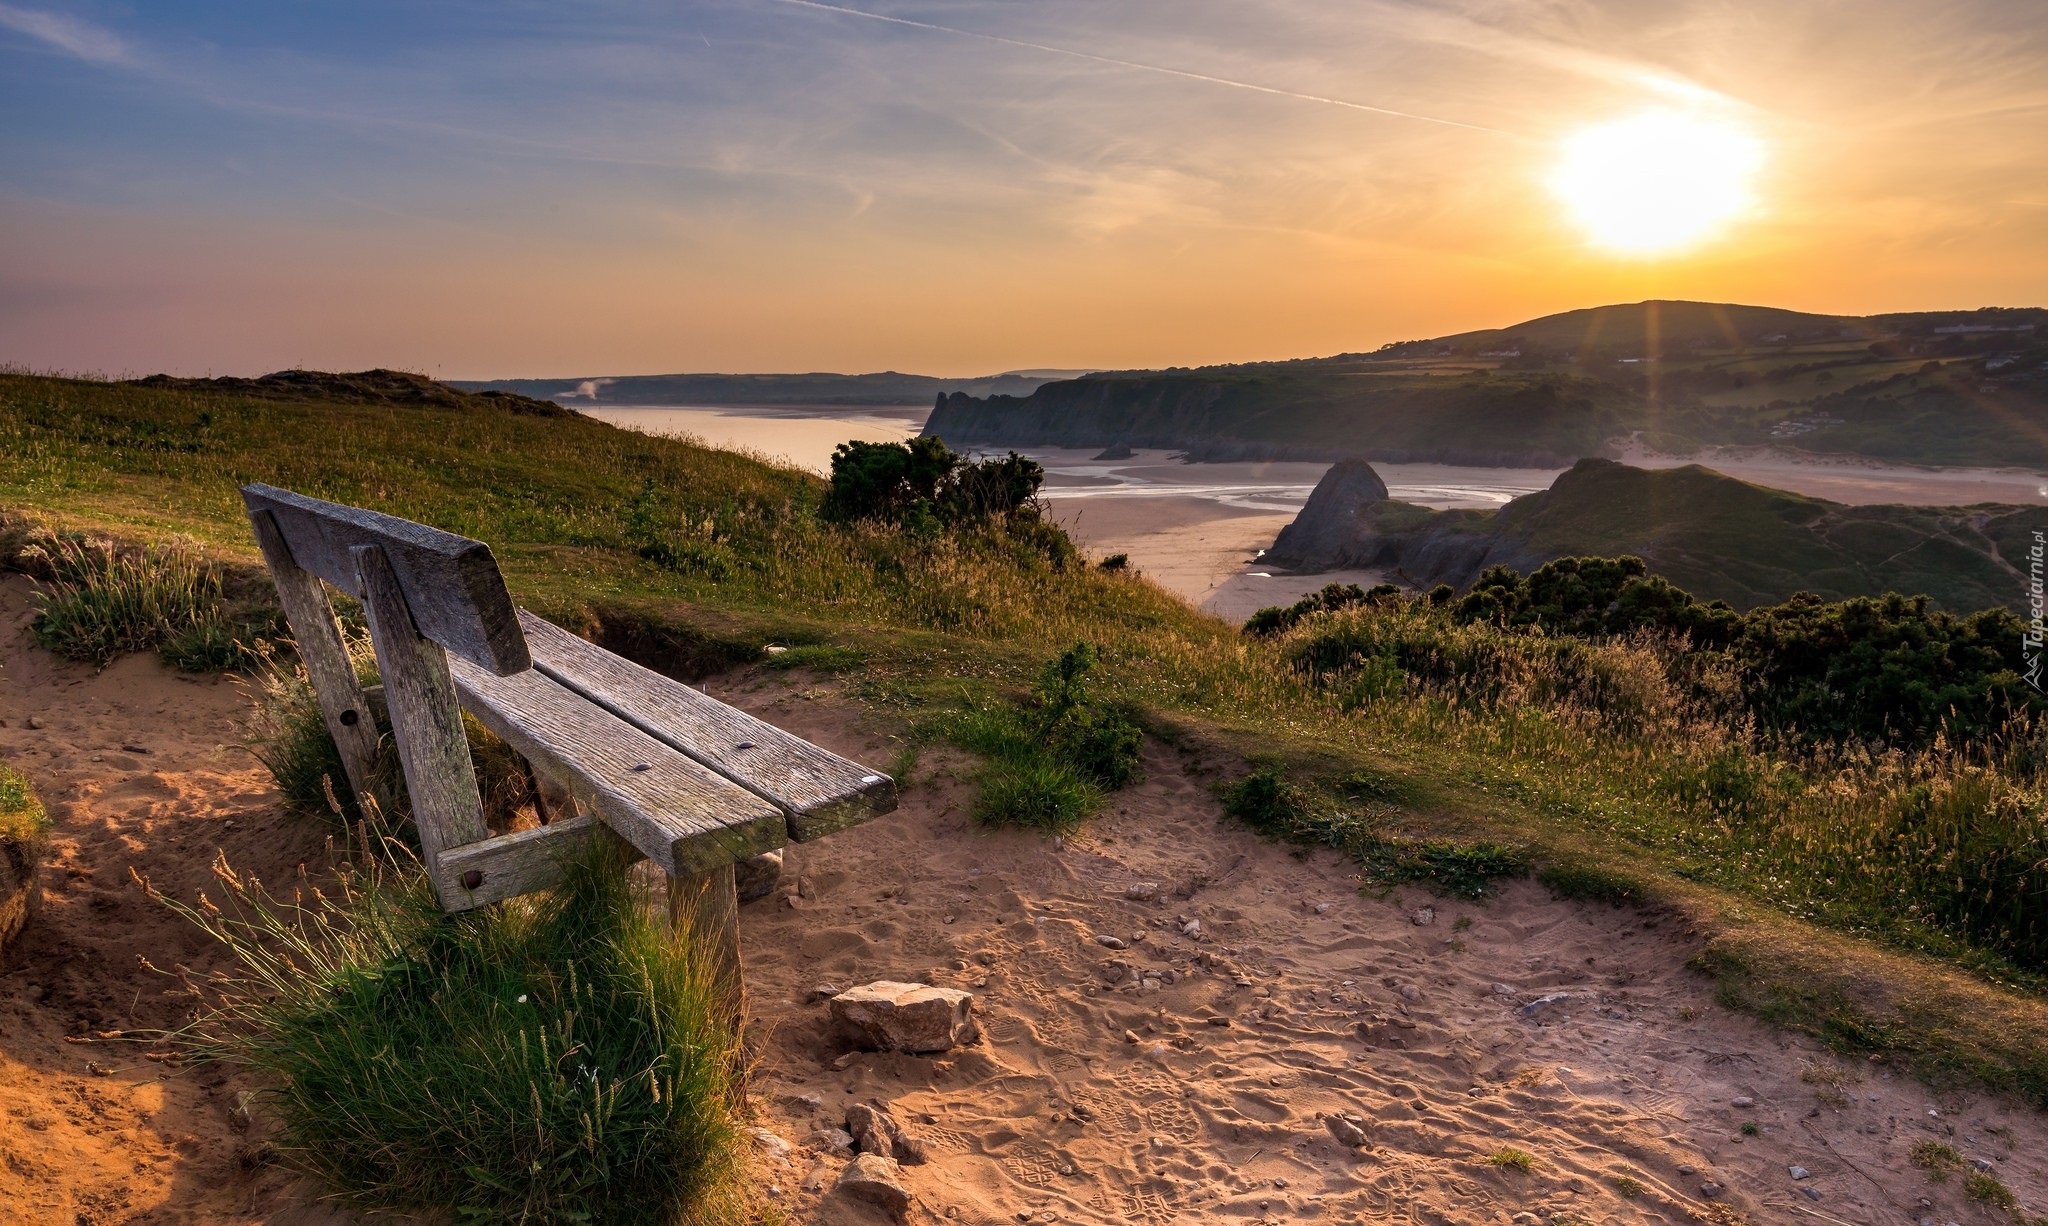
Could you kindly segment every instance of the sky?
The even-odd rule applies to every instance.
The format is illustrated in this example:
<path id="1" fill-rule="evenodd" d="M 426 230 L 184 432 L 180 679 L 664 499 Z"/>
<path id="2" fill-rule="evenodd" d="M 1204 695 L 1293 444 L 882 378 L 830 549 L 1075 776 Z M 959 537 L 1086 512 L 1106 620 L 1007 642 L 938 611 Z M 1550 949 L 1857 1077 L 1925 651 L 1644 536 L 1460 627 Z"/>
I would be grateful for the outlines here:
<path id="1" fill-rule="evenodd" d="M 161 3 L 0 0 L 0 363 L 116 375 L 400 367 L 448 378 L 567 377 L 684 371 L 901 370 L 960 376 L 1020 368 L 1155 367 L 1349 352 L 1607 302 L 1686 297 L 1845 313 L 2048 303 L 2048 4 L 2041 0 L 786 0 Z M 1697 242 L 1649 253 L 1605 247 L 1558 192 L 1559 166 L 1575 136 L 1650 113 L 1738 132 L 1755 150 L 1742 207 Z"/>

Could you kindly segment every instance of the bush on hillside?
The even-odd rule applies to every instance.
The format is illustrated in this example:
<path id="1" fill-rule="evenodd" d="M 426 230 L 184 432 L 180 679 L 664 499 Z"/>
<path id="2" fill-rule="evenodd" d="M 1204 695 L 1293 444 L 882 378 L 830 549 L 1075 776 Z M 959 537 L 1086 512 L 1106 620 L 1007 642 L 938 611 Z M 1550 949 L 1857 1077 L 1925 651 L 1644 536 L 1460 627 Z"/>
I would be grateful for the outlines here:
<path id="1" fill-rule="evenodd" d="M 713 974 L 689 941 L 657 922 L 614 851 L 576 862 L 559 889 L 456 915 L 445 915 L 416 863 L 381 864 L 371 857 L 342 873 L 339 895 L 329 899 L 303 885 L 287 900 L 218 864 L 221 898 L 174 906 L 229 949 L 239 968 L 211 982 L 211 1003 L 194 1028 L 199 1054 L 252 1066 L 267 1086 L 261 1103 L 281 1122 L 275 1147 L 284 1161 L 326 1183 L 336 1198 L 365 1209 L 527 1223 L 663 1223 L 735 1219 L 742 1051 Z"/>
<path id="2" fill-rule="evenodd" d="M 1391 697 L 1408 681 L 1464 705 L 1497 706 L 1504 701 L 1566 702 L 1614 717 L 1616 698 L 1641 706 L 1640 675 L 1619 687 L 1602 643 L 1656 643 L 1677 702 L 1715 708 L 1730 720 L 1805 745 L 1857 742 L 1912 748 L 1983 738 L 2020 712 L 2043 709 L 2042 697 L 2023 680 L 2025 623 L 2006 609 L 1958 615 L 1933 608 L 1929 598 L 1891 595 L 1826 602 L 1808 594 L 1741 614 L 1720 601 L 1703 602 L 1646 569 L 1640 558 L 1559 558 L 1525 577 L 1506 567 L 1489 568 L 1462 598 L 1440 588 L 1421 598 L 1405 598 L 1389 586 L 1329 585 L 1291 607 L 1263 609 L 1245 625 L 1246 634 L 1275 638 L 1313 620 L 1316 626 L 1286 648 L 1293 664 L 1351 704 Z"/>
<path id="3" fill-rule="evenodd" d="M 937 437 L 917 437 L 901 443 L 852 441 L 839 445 L 832 456 L 830 482 L 820 514 L 841 522 L 876 520 L 911 526 L 959 525 L 1021 517 L 1038 519 L 1037 495 L 1045 475 L 1039 463 L 1014 453 L 974 462 L 955 454 Z"/>

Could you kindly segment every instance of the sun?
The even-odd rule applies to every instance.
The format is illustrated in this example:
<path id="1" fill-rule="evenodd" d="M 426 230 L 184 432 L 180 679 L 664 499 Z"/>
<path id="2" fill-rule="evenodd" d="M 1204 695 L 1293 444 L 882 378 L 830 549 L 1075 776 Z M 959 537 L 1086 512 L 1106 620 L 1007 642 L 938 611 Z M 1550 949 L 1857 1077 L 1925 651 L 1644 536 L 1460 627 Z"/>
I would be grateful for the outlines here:
<path id="1" fill-rule="evenodd" d="M 1651 111 L 1582 128 L 1564 140 L 1548 184 L 1593 245 L 1627 256 L 1653 256 L 1680 252 L 1714 237 L 1756 209 L 1755 181 L 1766 156 L 1762 141 L 1744 126 L 1730 120 L 1673 111 Z"/>

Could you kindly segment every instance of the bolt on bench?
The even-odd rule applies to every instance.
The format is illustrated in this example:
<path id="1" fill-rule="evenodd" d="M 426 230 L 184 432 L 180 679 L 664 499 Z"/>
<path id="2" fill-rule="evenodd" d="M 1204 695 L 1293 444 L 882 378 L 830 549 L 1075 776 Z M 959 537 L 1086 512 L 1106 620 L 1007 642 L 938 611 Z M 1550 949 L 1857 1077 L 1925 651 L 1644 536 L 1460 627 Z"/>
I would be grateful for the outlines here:
<path id="1" fill-rule="evenodd" d="M 667 873 L 671 916 L 712 946 L 714 964 L 737 1011 L 741 992 L 734 865 L 790 841 L 807 842 L 895 809 L 894 781 L 603 649 L 514 606 L 487 544 L 394 517 L 253 483 L 242 490 L 255 534 L 354 794 L 366 794 L 380 741 L 322 581 L 358 599 L 367 615 L 392 730 L 430 878 L 445 909 L 455 913 L 558 883 L 564 857 L 592 839 L 616 838 Z M 540 827 L 494 837 L 488 830 L 461 717 L 465 708 L 523 757 L 534 774 L 572 802 L 568 812 L 552 814 L 536 787 Z"/>

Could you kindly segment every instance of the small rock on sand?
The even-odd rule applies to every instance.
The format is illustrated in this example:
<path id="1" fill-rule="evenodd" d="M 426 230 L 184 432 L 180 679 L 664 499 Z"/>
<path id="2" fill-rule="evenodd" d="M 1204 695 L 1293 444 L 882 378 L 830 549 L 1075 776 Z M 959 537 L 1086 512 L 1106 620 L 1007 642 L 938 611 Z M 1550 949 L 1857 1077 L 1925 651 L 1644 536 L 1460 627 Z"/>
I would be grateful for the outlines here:
<path id="1" fill-rule="evenodd" d="M 830 999 L 829 1010 L 834 1023 L 843 1037 L 865 1049 L 921 1053 L 942 1052 L 976 1038 L 977 1030 L 971 1015 L 973 996 L 964 990 L 890 981 L 879 981 L 841 992 Z"/>
<path id="2" fill-rule="evenodd" d="M 1161 889 L 1157 883 L 1144 882 L 1130 885 L 1125 889 L 1125 896 L 1128 900 L 1143 902 L 1155 902 Z"/>
<path id="3" fill-rule="evenodd" d="M 843 1129 L 834 1127 L 816 1129 L 804 1138 L 803 1144 L 806 1149 L 840 1157 L 849 1157 L 853 1152 L 854 1140 L 850 1133 Z"/>
<path id="4" fill-rule="evenodd" d="M 1801 1181 L 1810 1178 L 1811 1172 L 1802 1166 L 1794 1165 L 1789 1168 L 1790 1177 L 1795 1181 Z"/>
<path id="5" fill-rule="evenodd" d="M 854 1147 L 862 1153 L 878 1155 L 905 1164 L 922 1164 L 928 1160 L 928 1151 L 922 1141 L 909 1135 L 887 1109 L 863 1104 L 855 1104 L 848 1109 L 846 1130 L 851 1136 Z"/>
<path id="6" fill-rule="evenodd" d="M 873 1154 L 860 1154 L 855 1157 L 840 1174 L 835 1184 L 835 1190 L 850 1197 L 879 1207 L 902 1221 L 907 1214 L 913 1199 L 912 1195 L 899 1180 L 899 1167 L 895 1161 Z"/>
<path id="7" fill-rule="evenodd" d="M 1535 999 L 1520 1007 L 1517 1011 L 1518 1016 L 1525 1018 L 1540 1018 L 1552 1010 L 1570 1001 L 1573 997 L 1568 993 L 1552 993 Z"/>
<path id="8" fill-rule="evenodd" d="M 762 853 L 739 861 L 735 864 L 735 884 L 738 900 L 743 903 L 763 898 L 774 892 L 780 882 L 783 864 L 781 851 L 776 850 Z"/>
<path id="9" fill-rule="evenodd" d="M 1122 950 L 1127 948 L 1127 943 L 1122 939 L 1112 935 L 1098 934 L 1093 938 L 1098 944 L 1113 950 Z"/>
<path id="10" fill-rule="evenodd" d="M 1325 1126 L 1334 1138 L 1347 1147 L 1355 1147 L 1363 1145 L 1367 1142 L 1367 1136 L 1358 1125 L 1340 1116 L 1332 1115 L 1325 1117 Z"/>
<path id="11" fill-rule="evenodd" d="M 1424 906 L 1414 911 L 1411 915 L 1411 922 L 1417 926 L 1427 926 L 1434 923 L 1436 916 L 1435 908 L 1428 906 Z"/>
<path id="12" fill-rule="evenodd" d="M 788 1157 L 793 1151 L 792 1145 L 777 1133 L 765 1127 L 755 1127 L 747 1130 L 757 1148 L 769 1158 L 778 1160 Z"/>

